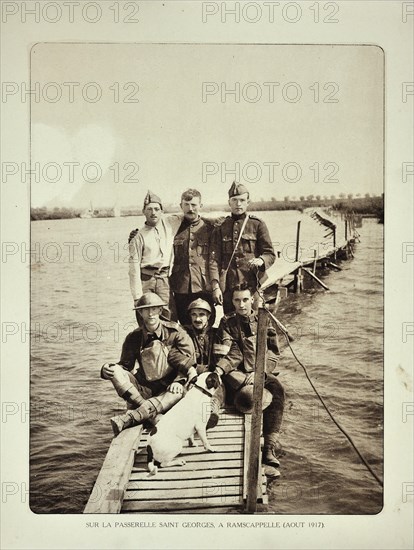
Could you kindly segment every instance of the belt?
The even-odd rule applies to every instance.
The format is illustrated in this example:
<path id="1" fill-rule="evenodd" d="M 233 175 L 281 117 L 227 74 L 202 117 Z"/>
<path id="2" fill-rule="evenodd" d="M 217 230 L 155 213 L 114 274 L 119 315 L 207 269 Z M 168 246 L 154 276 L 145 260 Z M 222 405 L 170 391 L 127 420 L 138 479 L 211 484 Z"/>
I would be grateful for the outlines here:
<path id="1" fill-rule="evenodd" d="M 141 278 L 142 276 L 143 275 L 149 277 L 168 277 L 169 271 L 169 267 L 163 267 L 161 268 L 149 266 L 144 266 L 146 267 L 141 267 Z"/>

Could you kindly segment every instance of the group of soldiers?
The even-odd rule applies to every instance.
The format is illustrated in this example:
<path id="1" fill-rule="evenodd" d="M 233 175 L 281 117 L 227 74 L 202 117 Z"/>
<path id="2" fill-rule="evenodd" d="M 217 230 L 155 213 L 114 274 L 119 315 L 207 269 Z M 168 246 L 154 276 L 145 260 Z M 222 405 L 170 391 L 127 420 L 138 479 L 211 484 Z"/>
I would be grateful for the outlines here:
<path id="1" fill-rule="evenodd" d="M 131 232 L 129 242 L 129 277 L 138 327 L 126 337 L 118 364 L 106 363 L 101 370 L 102 378 L 111 380 L 118 394 L 127 403 L 127 413 L 110 419 L 115 436 L 124 429 L 145 422 L 156 423 L 159 417 L 181 399 L 189 386 L 202 372 L 213 370 L 220 375 L 223 383 L 212 399 L 207 429 L 214 427 L 219 420 L 220 408 L 226 400 L 244 413 L 251 413 L 256 352 L 258 288 L 265 271 L 275 262 L 275 254 L 266 224 L 256 216 L 248 214 L 249 192 L 243 184 L 233 183 L 228 194 L 231 214 L 225 218 L 214 219 L 201 216 L 201 193 L 190 188 L 181 195 L 181 215 L 164 216 L 161 198 L 150 192 L 145 197 L 143 211 L 146 220 L 143 228 Z M 279 434 L 284 408 L 284 391 L 274 371 L 279 353 L 275 328 L 270 326 L 267 335 L 267 357 L 263 401 L 263 428 L 264 440 L 263 463 L 275 468 L 279 466 L 280 443 Z M 216 305 L 223 305 L 224 313 L 218 328 L 214 328 Z"/>

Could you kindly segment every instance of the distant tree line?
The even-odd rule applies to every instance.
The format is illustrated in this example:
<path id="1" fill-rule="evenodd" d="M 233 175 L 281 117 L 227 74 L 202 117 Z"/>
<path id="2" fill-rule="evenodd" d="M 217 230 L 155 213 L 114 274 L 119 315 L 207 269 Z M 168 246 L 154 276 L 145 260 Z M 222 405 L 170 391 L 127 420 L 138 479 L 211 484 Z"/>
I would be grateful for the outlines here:
<path id="1" fill-rule="evenodd" d="M 358 214 L 369 217 L 376 217 L 381 224 L 384 219 L 384 193 L 380 196 L 371 196 L 368 192 L 362 197 L 360 193 L 355 195 L 342 193 L 337 197 L 333 195 L 329 196 L 313 195 L 295 197 L 285 196 L 283 200 L 278 200 L 273 197 L 269 200 L 254 201 L 250 205 L 250 209 L 255 211 L 276 210 L 297 210 L 302 211 L 307 208 L 328 207 L 341 212 Z M 31 209 L 31 220 L 63 219 L 85 217 L 83 210 L 70 208 L 52 208 L 41 207 Z M 93 212 L 89 217 L 113 217 L 113 208 L 102 208 Z M 141 207 L 122 208 L 121 216 L 138 216 L 142 214 Z M 204 207 L 204 211 L 209 212 L 228 210 L 228 205 L 218 204 Z M 164 208 L 165 213 L 172 213 L 179 212 L 179 207 L 167 204 Z"/>

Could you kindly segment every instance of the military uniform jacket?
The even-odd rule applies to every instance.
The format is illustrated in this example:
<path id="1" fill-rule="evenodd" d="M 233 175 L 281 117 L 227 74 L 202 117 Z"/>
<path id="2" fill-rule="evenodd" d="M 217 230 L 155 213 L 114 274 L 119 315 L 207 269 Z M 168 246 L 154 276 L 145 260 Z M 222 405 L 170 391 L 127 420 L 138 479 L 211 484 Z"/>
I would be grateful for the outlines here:
<path id="1" fill-rule="evenodd" d="M 173 244 L 174 250 L 174 261 L 171 275 L 170 276 L 170 286 L 173 291 L 180 294 L 195 293 L 211 290 L 208 265 L 211 235 L 213 231 L 214 221 L 201 217 L 193 223 L 191 223 L 184 219 L 175 235 Z"/>
<path id="2" fill-rule="evenodd" d="M 259 272 L 259 279 L 275 260 L 275 254 L 266 224 L 256 216 L 250 214 L 238 245 L 229 267 L 229 263 L 240 234 L 246 214 L 239 217 L 228 216 L 221 225 L 215 228 L 210 249 L 209 267 L 210 279 L 220 281 L 220 273 L 228 268 L 225 287 L 221 290 L 231 289 L 236 285 L 246 282 L 255 289 L 258 285 L 255 271 L 249 268 L 248 261 L 259 257 L 263 259 L 264 265 Z"/>
<path id="3" fill-rule="evenodd" d="M 197 372 L 199 374 L 206 371 L 208 367 L 215 364 L 214 347 L 216 340 L 216 336 L 217 328 L 209 327 L 204 331 L 200 332 L 195 330 L 191 325 L 185 327 L 193 342 L 196 354 Z"/>
<path id="4" fill-rule="evenodd" d="M 194 346 L 190 337 L 184 329 L 177 323 L 165 320 L 161 320 L 161 327 L 159 339 L 164 343 L 168 350 L 168 364 L 174 368 L 165 382 L 168 386 L 171 382 L 186 379 L 190 367 L 195 365 L 196 361 Z M 146 346 L 149 335 L 145 328 L 139 328 L 128 334 L 124 342 L 119 363 L 125 370 L 132 371 L 137 361 L 138 369 L 135 375 L 139 383 L 146 385 L 147 383 L 143 372 L 141 356 L 141 350 Z"/>
<path id="5" fill-rule="evenodd" d="M 220 343 L 228 348 L 227 356 L 221 357 L 216 364 L 227 374 L 235 370 L 239 370 L 243 372 L 251 372 L 255 370 L 255 361 L 258 318 L 257 314 L 253 314 L 249 317 L 243 317 L 235 313 L 223 317 L 220 323 L 217 334 L 217 338 Z M 266 372 L 271 373 L 276 366 L 277 361 L 276 356 L 280 354 L 279 350 L 276 331 L 274 326 L 268 327 L 267 342 L 267 359 Z"/>

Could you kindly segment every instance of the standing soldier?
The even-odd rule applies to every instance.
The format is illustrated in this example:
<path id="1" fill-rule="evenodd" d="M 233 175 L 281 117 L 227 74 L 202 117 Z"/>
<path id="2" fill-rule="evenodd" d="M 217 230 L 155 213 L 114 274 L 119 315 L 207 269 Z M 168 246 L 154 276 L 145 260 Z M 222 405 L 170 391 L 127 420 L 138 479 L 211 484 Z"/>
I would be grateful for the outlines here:
<path id="1" fill-rule="evenodd" d="M 247 210 L 249 202 L 249 193 L 245 185 L 233 183 L 229 191 L 229 204 L 231 211 L 231 216 L 226 217 L 223 223 L 215 229 L 210 252 L 210 276 L 215 303 L 223 304 L 224 312 L 228 313 L 232 311 L 231 291 L 236 285 L 247 283 L 255 292 L 264 273 L 275 261 L 275 254 L 266 224 L 256 216 L 247 214 Z"/>
<path id="2" fill-rule="evenodd" d="M 148 292 L 156 293 L 166 304 L 162 312 L 165 317 L 170 318 L 170 289 L 168 277 L 172 260 L 172 248 L 174 231 L 169 220 L 164 218 L 161 199 L 149 190 L 144 200 L 143 213 L 146 219 L 145 224 L 133 237 L 129 242 L 129 274 L 130 286 L 135 308 L 142 295 Z M 138 316 L 136 321 L 140 322 Z"/>
<path id="3" fill-rule="evenodd" d="M 209 270 L 208 266 L 211 236 L 213 232 L 215 220 L 210 220 L 200 216 L 201 202 L 201 193 L 195 189 L 189 189 L 182 193 L 180 206 L 183 213 L 182 221 L 174 237 L 174 259 L 172 271 L 170 278 L 170 285 L 173 292 L 178 319 L 183 324 L 189 324 L 189 319 L 187 309 L 190 303 L 199 298 L 210 300 L 211 294 L 211 287 L 209 279 Z"/>

